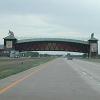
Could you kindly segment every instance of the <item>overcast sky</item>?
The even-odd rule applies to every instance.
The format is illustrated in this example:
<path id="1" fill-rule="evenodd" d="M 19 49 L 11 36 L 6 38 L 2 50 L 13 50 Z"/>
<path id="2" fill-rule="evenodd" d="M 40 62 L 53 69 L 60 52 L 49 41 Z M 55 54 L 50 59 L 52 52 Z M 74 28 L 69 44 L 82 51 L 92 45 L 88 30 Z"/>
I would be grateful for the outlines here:
<path id="1" fill-rule="evenodd" d="M 16 37 L 20 39 L 25 38 L 46 37 L 61 37 L 68 38 L 81 39 L 85 39 L 83 40 L 89 39 L 91 33 L 95 33 L 95 38 L 96 36 L 99 40 L 100 38 L 100 0 L 0 0 L 0 42 L 3 43 L 3 39 L 2 38 L 8 35 L 8 31 L 9 29 L 13 31 L 14 32 Z"/>

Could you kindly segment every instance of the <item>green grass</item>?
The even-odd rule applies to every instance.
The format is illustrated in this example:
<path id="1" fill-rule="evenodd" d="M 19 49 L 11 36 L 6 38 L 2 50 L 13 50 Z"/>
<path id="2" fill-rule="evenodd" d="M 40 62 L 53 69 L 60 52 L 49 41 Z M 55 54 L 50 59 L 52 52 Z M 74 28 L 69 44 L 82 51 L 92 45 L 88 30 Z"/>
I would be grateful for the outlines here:
<path id="1" fill-rule="evenodd" d="M 100 59 L 81 59 L 83 60 L 93 62 L 100 63 Z"/>
<path id="2" fill-rule="evenodd" d="M 16 74 L 23 71 L 27 70 L 33 67 L 35 67 L 39 65 L 47 62 L 53 59 L 54 58 L 48 58 L 50 57 L 46 58 L 25 58 L 11 59 L 0 59 L 0 79 L 2 79 L 14 74 Z"/>

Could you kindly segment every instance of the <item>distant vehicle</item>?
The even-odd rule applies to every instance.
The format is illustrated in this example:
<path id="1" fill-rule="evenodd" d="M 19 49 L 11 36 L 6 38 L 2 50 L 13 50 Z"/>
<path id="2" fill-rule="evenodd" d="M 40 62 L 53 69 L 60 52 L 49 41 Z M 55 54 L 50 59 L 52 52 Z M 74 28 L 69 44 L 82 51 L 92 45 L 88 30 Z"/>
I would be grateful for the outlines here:
<path id="1" fill-rule="evenodd" d="M 67 57 L 67 60 L 73 60 L 73 58 L 71 57 Z"/>

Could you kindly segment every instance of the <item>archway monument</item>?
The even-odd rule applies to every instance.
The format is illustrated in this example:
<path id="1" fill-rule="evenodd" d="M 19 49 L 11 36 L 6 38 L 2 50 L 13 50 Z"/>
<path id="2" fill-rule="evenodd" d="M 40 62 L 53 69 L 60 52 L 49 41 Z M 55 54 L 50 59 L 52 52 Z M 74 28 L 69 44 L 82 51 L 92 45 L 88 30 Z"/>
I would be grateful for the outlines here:
<path id="1" fill-rule="evenodd" d="M 37 38 L 29 39 L 19 40 L 16 38 L 15 37 L 13 32 L 9 30 L 8 36 L 4 38 L 4 50 L 11 51 L 11 50 L 15 50 L 20 52 L 27 51 L 65 51 L 74 52 L 87 53 L 88 55 L 88 57 L 93 58 L 97 57 L 98 55 L 98 38 L 97 40 L 94 36 L 94 33 L 91 34 L 91 38 L 90 39 L 86 41 L 80 40 L 71 39 L 61 38 Z"/>

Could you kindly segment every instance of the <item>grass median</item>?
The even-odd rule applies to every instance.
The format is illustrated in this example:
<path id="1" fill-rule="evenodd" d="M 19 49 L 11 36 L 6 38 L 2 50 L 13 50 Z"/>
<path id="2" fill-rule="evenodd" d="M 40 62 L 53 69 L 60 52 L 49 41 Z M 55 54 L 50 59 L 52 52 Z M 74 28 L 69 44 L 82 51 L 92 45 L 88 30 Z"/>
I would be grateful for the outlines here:
<path id="1" fill-rule="evenodd" d="M 39 57 L 41 58 L 19 58 L 13 59 L 9 58 L 11 59 L 7 58 L 3 58 L 5 59 L 0 58 L 0 79 L 2 79 L 14 74 L 16 74 L 23 71 L 27 70 L 33 67 L 35 67 L 39 65 L 47 62 L 54 59 L 55 58 L 47 57 L 41 57 L 43 58 Z"/>
<path id="2" fill-rule="evenodd" d="M 82 60 L 91 62 L 100 63 L 100 59 L 82 59 Z"/>

